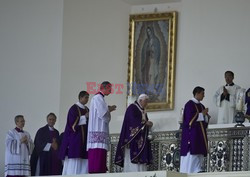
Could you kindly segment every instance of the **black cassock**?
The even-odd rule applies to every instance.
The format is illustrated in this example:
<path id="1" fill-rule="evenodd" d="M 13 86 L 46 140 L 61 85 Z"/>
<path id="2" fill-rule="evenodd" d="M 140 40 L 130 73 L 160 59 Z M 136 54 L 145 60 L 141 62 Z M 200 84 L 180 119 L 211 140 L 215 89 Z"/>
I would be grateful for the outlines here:
<path id="1" fill-rule="evenodd" d="M 60 143 L 58 130 L 54 129 L 53 131 L 50 131 L 49 126 L 47 125 L 38 130 L 36 134 L 34 142 L 35 146 L 35 147 L 32 153 L 30 161 L 31 169 L 31 176 L 35 176 L 37 164 L 37 163 L 39 159 L 40 165 L 40 171 L 39 176 L 50 175 L 61 175 L 62 173 L 62 163 L 60 159 L 58 157 L 58 152 L 59 146 L 57 150 L 54 150 L 51 146 L 49 151 L 43 151 L 43 150 L 47 144 L 48 143 L 52 143 L 52 142 L 55 137 L 57 143 L 59 144 Z"/>

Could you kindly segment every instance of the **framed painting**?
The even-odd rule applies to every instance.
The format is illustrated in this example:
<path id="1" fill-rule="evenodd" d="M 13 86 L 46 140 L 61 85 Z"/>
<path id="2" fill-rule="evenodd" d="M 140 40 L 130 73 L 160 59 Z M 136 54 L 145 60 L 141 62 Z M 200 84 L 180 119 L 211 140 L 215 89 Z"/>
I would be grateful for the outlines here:
<path id="1" fill-rule="evenodd" d="M 143 14 L 130 15 L 129 26 L 129 49 L 128 72 L 128 97 L 127 101 L 132 98 L 137 98 L 140 94 L 144 93 L 149 96 L 149 103 L 147 107 L 147 111 L 170 110 L 174 108 L 174 101 L 175 69 L 177 25 L 177 12 L 167 12 L 163 13 Z"/>

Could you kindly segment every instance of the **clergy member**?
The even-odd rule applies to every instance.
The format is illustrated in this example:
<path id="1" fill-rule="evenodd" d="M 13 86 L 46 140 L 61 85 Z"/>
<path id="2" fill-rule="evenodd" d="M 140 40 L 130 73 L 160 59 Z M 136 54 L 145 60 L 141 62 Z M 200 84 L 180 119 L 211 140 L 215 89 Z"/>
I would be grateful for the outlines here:
<path id="1" fill-rule="evenodd" d="M 62 161 L 58 158 L 59 138 L 59 131 L 56 129 L 54 127 L 57 118 L 55 114 L 53 113 L 49 113 L 46 118 L 47 124 L 38 130 L 35 137 L 34 143 L 35 147 L 33 153 L 32 153 L 30 162 L 31 166 L 31 175 L 34 176 L 61 175 L 62 171 Z"/>
<path id="2" fill-rule="evenodd" d="M 246 119 L 247 117 L 250 121 L 250 88 L 246 91 L 245 98 L 245 104 L 247 104 L 246 115 Z"/>
<path id="3" fill-rule="evenodd" d="M 32 152 L 33 148 L 33 142 L 28 132 L 23 130 L 23 128 L 25 124 L 25 120 L 23 115 L 16 115 L 15 120 L 16 128 L 13 129 L 8 131 L 6 138 L 5 145 L 6 143 L 5 160 L 5 177 L 11 177 L 13 176 L 18 177 L 30 176 L 30 164 L 29 157 Z"/>
<path id="4" fill-rule="evenodd" d="M 226 85 L 221 86 L 216 92 L 214 96 L 214 101 L 216 105 L 218 108 L 218 114 L 217 123 L 220 124 L 224 124 L 231 123 L 235 122 L 234 118 L 236 113 L 236 102 L 237 98 L 236 97 L 237 93 L 241 87 L 233 83 L 234 75 L 235 74 L 231 71 L 226 71 L 224 75 L 225 77 Z"/>
<path id="5" fill-rule="evenodd" d="M 181 157 L 180 170 L 181 173 L 195 173 L 203 171 L 202 168 L 203 161 L 205 156 L 207 156 L 208 150 L 208 143 L 206 130 L 210 117 L 208 113 L 208 108 L 205 108 L 203 104 L 199 103 L 204 99 L 205 89 L 198 86 L 193 89 L 193 98 L 186 103 L 184 108 L 183 123 L 182 131 L 181 146 L 180 153 Z"/>
<path id="6" fill-rule="evenodd" d="M 68 112 L 67 120 L 60 148 L 60 154 L 59 152 L 60 159 L 64 160 L 63 170 L 62 174 L 65 175 L 88 174 L 88 152 L 86 151 L 87 131 L 89 112 L 89 111 L 88 107 L 84 105 L 87 104 L 89 97 L 89 93 L 85 91 L 81 91 L 78 96 L 79 101 L 70 108 Z"/>
<path id="7" fill-rule="evenodd" d="M 112 85 L 108 81 L 104 81 L 101 85 L 100 88 L 100 92 L 99 92 L 94 96 L 93 97 L 90 104 L 90 114 L 88 128 L 88 140 L 87 145 L 88 153 L 89 169 L 89 173 L 105 173 L 107 170 L 106 164 L 107 158 L 107 152 L 109 149 L 109 123 L 111 119 L 111 115 L 110 113 L 116 109 L 116 105 L 110 106 L 108 106 L 108 105 L 105 101 L 104 97 L 109 95 L 111 93 Z"/>
<path id="8" fill-rule="evenodd" d="M 149 97 L 145 94 L 141 94 L 138 98 L 134 103 L 130 104 L 126 111 L 120 136 L 115 158 L 115 164 L 116 164 L 122 167 L 124 172 L 132 172 L 147 171 L 147 165 L 152 162 L 152 157 L 151 144 L 148 138 L 149 129 L 153 126 L 153 122 L 149 121 L 145 110 L 146 106 L 147 106 Z"/>

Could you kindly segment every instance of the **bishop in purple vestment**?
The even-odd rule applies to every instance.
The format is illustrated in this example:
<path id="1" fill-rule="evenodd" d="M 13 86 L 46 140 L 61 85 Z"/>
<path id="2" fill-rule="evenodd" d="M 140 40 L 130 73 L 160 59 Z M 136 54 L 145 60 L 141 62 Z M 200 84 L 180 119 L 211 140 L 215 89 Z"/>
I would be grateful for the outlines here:
<path id="1" fill-rule="evenodd" d="M 190 100 L 185 104 L 183 122 L 182 132 L 181 147 L 181 153 L 180 151 L 181 159 L 181 163 L 180 172 L 187 173 L 192 173 L 202 171 L 201 167 L 204 156 L 207 156 L 208 150 L 208 145 L 206 129 L 207 129 L 208 123 L 210 117 L 208 114 L 208 108 L 205 108 L 203 104 L 199 103 L 204 99 L 204 88 L 200 87 L 196 87 L 193 91 L 194 98 Z"/>
<path id="2" fill-rule="evenodd" d="M 60 175 L 62 171 L 62 163 L 58 156 L 58 152 L 59 132 L 54 127 L 54 125 L 56 121 L 56 115 L 53 113 L 49 113 L 47 117 L 47 125 L 46 125 L 38 130 L 36 134 L 34 142 L 35 146 L 34 150 L 32 153 L 30 162 L 31 166 L 31 175 L 34 176 Z"/>
<path id="3" fill-rule="evenodd" d="M 144 167 L 152 162 L 152 157 L 151 144 L 148 138 L 148 133 L 153 124 L 151 121 L 149 121 L 146 113 L 144 109 L 146 107 L 148 100 L 148 96 L 144 94 L 139 96 L 137 101 L 129 106 L 126 111 L 120 136 L 119 142 L 117 148 L 115 159 L 115 164 L 120 165 L 118 166 L 124 167 L 124 172 L 135 171 L 143 171 L 147 169 L 138 167 L 139 164 L 144 165 Z M 127 156 L 129 157 L 128 164 L 126 161 L 126 155 L 125 151 L 128 152 Z"/>

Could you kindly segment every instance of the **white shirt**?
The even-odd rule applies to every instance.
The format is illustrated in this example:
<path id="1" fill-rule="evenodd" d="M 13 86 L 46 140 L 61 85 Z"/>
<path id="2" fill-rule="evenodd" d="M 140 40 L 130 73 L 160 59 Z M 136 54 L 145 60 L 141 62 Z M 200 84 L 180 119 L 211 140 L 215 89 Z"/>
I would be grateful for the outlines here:
<path id="1" fill-rule="evenodd" d="M 82 115 L 80 118 L 78 125 L 85 125 L 87 121 L 87 119 L 85 115 Z M 86 109 L 84 105 L 79 102 L 77 102 L 76 105 L 83 109 Z"/>

